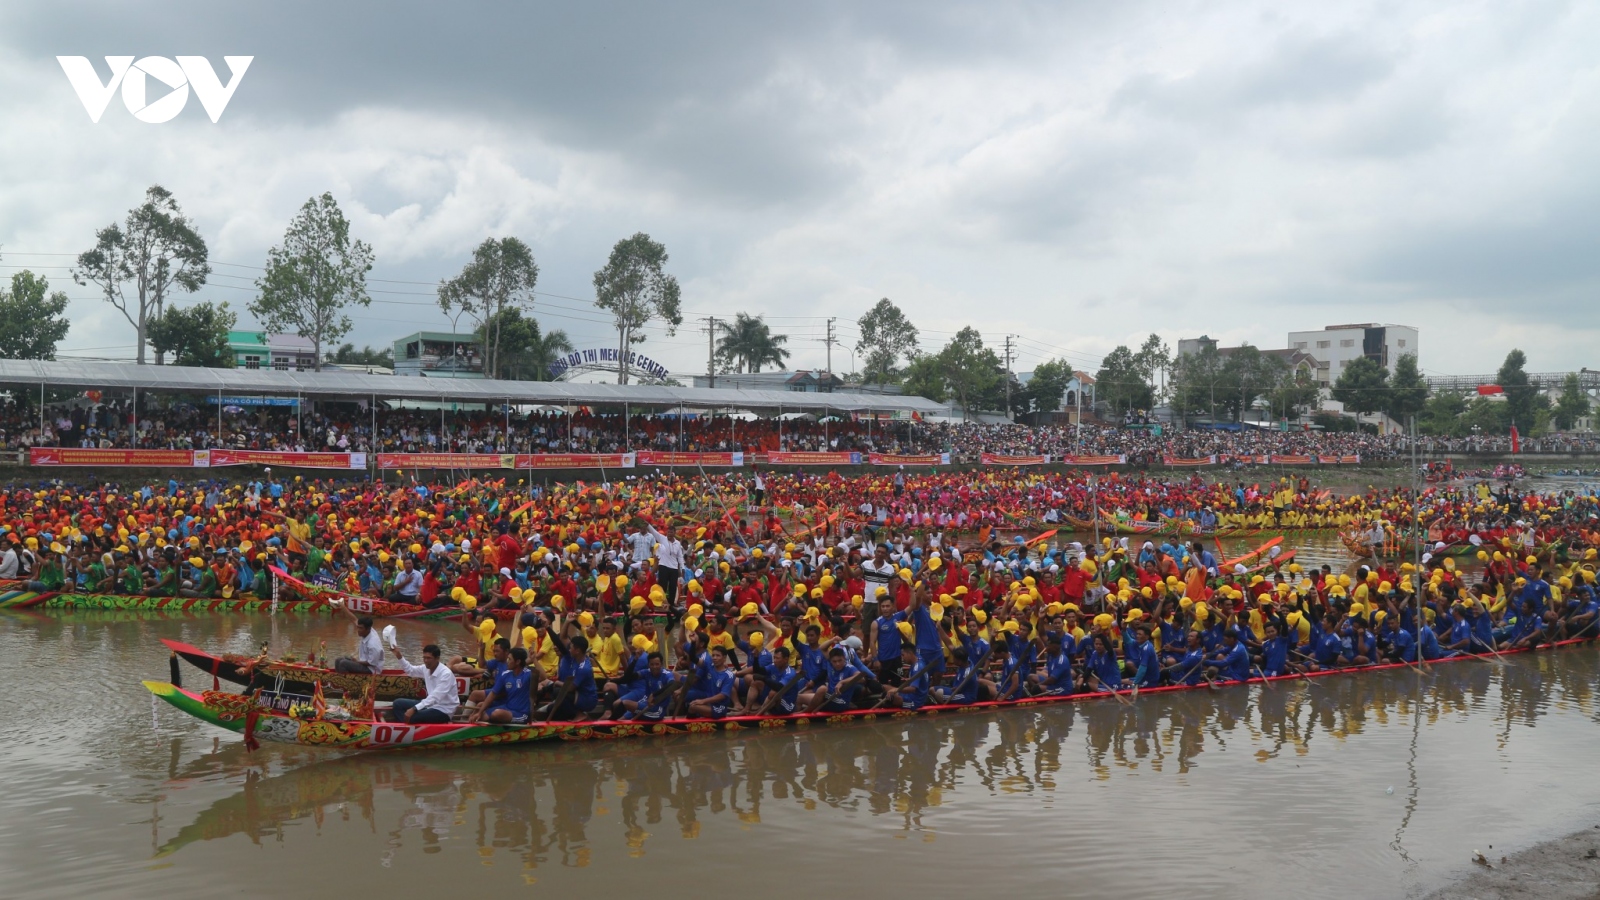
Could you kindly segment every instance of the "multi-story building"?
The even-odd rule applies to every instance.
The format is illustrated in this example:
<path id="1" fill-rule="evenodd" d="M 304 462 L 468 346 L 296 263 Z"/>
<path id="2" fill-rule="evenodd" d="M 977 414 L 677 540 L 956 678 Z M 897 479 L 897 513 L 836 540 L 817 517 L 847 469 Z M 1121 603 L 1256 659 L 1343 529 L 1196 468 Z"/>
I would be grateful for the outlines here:
<path id="1" fill-rule="evenodd" d="M 482 342 L 476 335 L 422 331 L 397 339 L 393 345 L 394 375 L 401 376 L 480 379 L 484 377 L 484 358 Z"/>
<path id="2" fill-rule="evenodd" d="M 280 334 L 252 331 L 228 331 L 228 343 L 230 351 L 234 355 L 235 367 L 241 369 L 273 369 L 281 371 L 307 371 L 316 369 L 314 345 L 310 339 L 290 334 Z"/>
<path id="3" fill-rule="evenodd" d="M 1291 332 L 1288 336 L 1289 349 L 1306 353 L 1317 361 L 1317 380 L 1319 385 L 1330 386 L 1337 381 L 1345 366 L 1356 359 L 1364 356 L 1382 365 L 1392 373 L 1400 357 L 1406 354 L 1418 354 L 1418 329 L 1408 326 L 1377 324 L 1348 324 L 1325 327 L 1321 330 Z"/>

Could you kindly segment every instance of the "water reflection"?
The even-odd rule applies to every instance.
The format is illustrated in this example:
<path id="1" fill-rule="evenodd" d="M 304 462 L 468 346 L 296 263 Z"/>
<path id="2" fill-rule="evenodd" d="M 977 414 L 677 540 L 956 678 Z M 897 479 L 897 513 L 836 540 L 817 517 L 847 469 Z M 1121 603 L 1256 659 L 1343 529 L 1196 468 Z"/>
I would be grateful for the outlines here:
<path id="1" fill-rule="evenodd" d="M 1418 738 L 1422 729 L 1448 717 L 1493 716 L 1502 751 L 1520 726 L 1531 729 L 1554 708 L 1596 715 L 1593 693 L 1600 655 L 1581 649 L 1510 657 L 1504 663 L 1469 662 L 1250 687 L 1143 697 L 1130 707 L 1107 701 L 749 736 L 694 736 L 658 741 L 572 744 L 518 750 L 324 758 L 293 749 L 251 758 L 231 738 L 181 768 L 182 741 L 172 743 L 168 793 L 196 782 L 239 779 L 243 785 L 174 833 L 165 829 L 154 851 L 164 857 L 196 842 L 243 835 L 256 842 L 281 841 L 292 826 L 322 829 L 327 821 L 359 822 L 386 838 L 383 863 L 402 853 L 438 853 L 448 841 L 471 841 L 486 862 L 508 853 L 527 871 L 549 865 L 586 867 L 597 842 L 621 841 L 630 857 L 644 857 L 661 847 L 662 834 L 695 840 L 711 817 L 730 817 L 747 830 L 827 811 L 875 817 L 899 836 L 932 843 L 938 834 L 924 816 L 960 791 L 969 807 L 984 796 L 1025 793 L 1066 800 L 1075 783 L 1124 777 L 1182 778 L 1203 763 L 1207 750 L 1253 753 L 1265 780 L 1278 779 L 1291 790 L 1337 790 L 1342 778 L 1340 745 L 1372 729 L 1409 733 L 1405 810 L 1390 846 L 1409 863 L 1403 836 L 1420 800 Z"/>

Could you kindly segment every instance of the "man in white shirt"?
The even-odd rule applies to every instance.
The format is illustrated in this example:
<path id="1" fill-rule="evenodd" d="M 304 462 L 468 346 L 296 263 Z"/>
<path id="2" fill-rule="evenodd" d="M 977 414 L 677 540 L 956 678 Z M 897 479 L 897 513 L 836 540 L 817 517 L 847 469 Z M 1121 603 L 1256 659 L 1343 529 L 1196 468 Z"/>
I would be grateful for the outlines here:
<path id="1" fill-rule="evenodd" d="M 862 575 L 865 582 L 865 597 L 871 599 L 877 596 L 876 589 L 881 587 L 888 591 L 890 581 L 896 576 L 897 568 L 889 557 L 889 546 L 885 543 L 878 543 L 875 548 L 873 558 L 861 562 Z"/>
<path id="2" fill-rule="evenodd" d="M 459 703 L 455 673 L 440 661 L 441 651 L 437 645 L 429 644 L 423 648 L 423 665 L 413 665 L 406 661 L 401 650 L 397 646 L 393 651 L 405 672 L 412 677 L 424 680 L 426 695 L 421 701 L 411 698 L 395 699 L 389 721 L 410 724 L 448 724 Z"/>
<path id="3" fill-rule="evenodd" d="M 0 579 L 17 579 L 19 570 L 20 558 L 14 544 L 7 544 L 3 553 L 0 557 Z"/>
<path id="4" fill-rule="evenodd" d="M 408 555 L 403 561 L 401 570 L 395 574 L 394 590 L 387 599 L 393 602 L 397 602 L 414 604 L 418 602 L 419 594 L 423 579 L 423 575 L 415 569 L 414 559 Z"/>
<path id="5" fill-rule="evenodd" d="M 656 550 L 657 561 L 656 580 L 665 593 L 669 604 L 676 605 L 678 590 L 684 565 L 684 548 L 676 536 L 662 533 L 651 527 L 650 533 L 658 543 Z"/>
<path id="6" fill-rule="evenodd" d="M 334 665 L 335 671 L 354 674 L 376 674 L 382 670 L 382 646 L 379 636 L 373 627 L 373 619 L 368 616 L 357 617 L 349 608 L 340 604 L 339 609 L 344 614 L 355 621 L 358 637 L 358 644 L 355 658 L 341 657 L 336 660 Z"/>

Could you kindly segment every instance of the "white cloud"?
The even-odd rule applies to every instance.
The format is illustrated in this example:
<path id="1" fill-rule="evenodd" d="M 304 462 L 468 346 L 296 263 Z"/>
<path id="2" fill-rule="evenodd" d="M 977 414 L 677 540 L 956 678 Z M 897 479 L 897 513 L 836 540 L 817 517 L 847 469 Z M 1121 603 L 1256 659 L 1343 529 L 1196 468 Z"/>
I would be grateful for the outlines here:
<path id="1" fill-rule="evenodd" d="M 220 126 L 193 109 L 166 126 L 140 125 L 114 106 L 92 126 L 44 46 L 59 47 L 61 23 L 38 11 L 14 18 L 0 71 L 7 126 L 0 138 L 0 265 L 38 267 L 64 285 L 68 259 L 19 253 L 76 253 L 155 181 L 170 187 L 203 228 L 218 261 L 256 265 L 307 196 L 332 190 L 379 258 L 378 277 L 406 282 L 359 316 L 355 342 L 383 344 L 411 329 L 444 324 L 427 295 L 487 235 L 517 234 L 536 246 L 545 291 L 581 298 L 614 240 L 643 229 L 667 244 L 691 314 L 761 312 L 791 337 L 795 365 L 821 364 L 822 316 L 852 321 L 881 295 L 901 303 L 934 346 L 967 323 L 997 342 L 1007 332 L 1026 336 L 1034 361 L 1054 347 L 1094 355 L 1153 331 L 1280 346 L 1288 330 L 1356 319 L 1420 325 L 1427 369 L 1493 368 L 1515 339 L 1544 371 L 1591 364 L 1600 258 L 1593 245 L 1600 185 L 1590 151 L 1600 133 L 1600 72 L 1593 63 L 1600 13 L 1588 5 L 1549 3 L 1523 7 L 1356 4 L 1301 8 L 1241 3 L 1064 8 L 1048 5 L 872 7 L 646 18 L 609 36 L 592 19 L 525 10 L 517 28 L 541 41 L 518 67 L 509 34 L 476 48 L 451 29 L 475 27 L 472 12 L 429 23 L 440 49 L 404 70 L 382 46 L 420 40 L 419 8 L 401 7 L 374 37 L 337 22 L 329 27 L 354 41 L 348 59 L 311 54 L 271 23 L 240 23 L 230 43 L 224 15 L 184 39 L 219 46 L 178 49 L 219 55 L 247 37 L 263 46 Z M 128 344 L 127 323 L 75 286 L 73 348 Z M 703 367 L 704 341 L 687 322 L 675 339 L 656 333 L 644 349 L 680 372 Z M 546 319 L 587 345 L 609 340 L 600 315 L 570 300 L 550 299 Z M 250 270 L 222 267 L 202 296 L 245 304 Z"/>

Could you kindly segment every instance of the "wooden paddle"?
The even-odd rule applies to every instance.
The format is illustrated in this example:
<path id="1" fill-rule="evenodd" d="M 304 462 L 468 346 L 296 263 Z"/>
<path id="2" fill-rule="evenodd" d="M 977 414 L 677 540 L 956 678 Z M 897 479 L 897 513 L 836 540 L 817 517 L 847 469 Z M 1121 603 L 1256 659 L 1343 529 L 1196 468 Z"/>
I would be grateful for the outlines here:
<path id="1" fill-rule="evenodd" d="M 1283 535 L 1278 535 L 1263 544 L 1255 550 L 1237 558 L 1223 562 L 1219 568 L 1230 568 L 1239 563 L 1247 561 L 1267 552 L 1272 548 L 1282 543 L 1284 539 Z"/>

